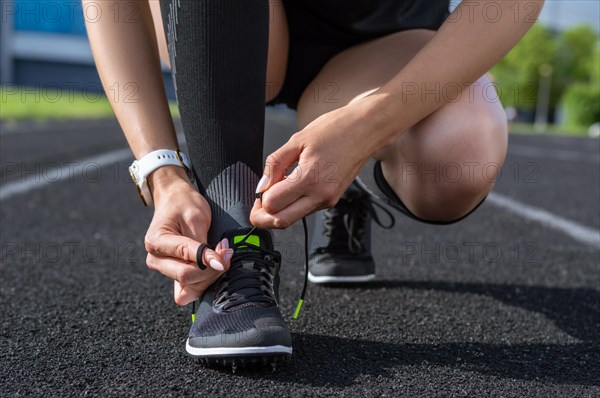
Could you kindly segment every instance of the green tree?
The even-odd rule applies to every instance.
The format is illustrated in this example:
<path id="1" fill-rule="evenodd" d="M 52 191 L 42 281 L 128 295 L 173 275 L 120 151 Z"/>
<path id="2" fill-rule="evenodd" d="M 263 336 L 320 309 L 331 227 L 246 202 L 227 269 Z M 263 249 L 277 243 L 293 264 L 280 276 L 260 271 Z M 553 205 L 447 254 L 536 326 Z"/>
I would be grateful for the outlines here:
<path id="1" fill-rule="evenodd" d="M 555 73 L 553 77 L 552 90 L 553 104 L 560 100 L 565 106 L 567 124 L 572 127 L 579 125 L 585 127 L 590 124 L 589 119 L 593 114 L 592 109 L 596 94 L 600 88 L 593 82 L 598 80 L 597 73 L 593 73 L 595 68 L 594 63 L 598 56 L 598 35 L 592 28 L 586 25 L 579 25 L 562 32 L 560 36 L 554 63 Z M 585 109 L 588 116 L 584 116 L 583 109 Z"/>
<path id="2" fill-rule="evenodd" d="M 581 71 L 580 79 L 566 88 L 562 101 L 564 105 L 566 117 L 565 123 L 567 127 L 582 128 L 587 128 L 592 124 L 600 121 L 600 47 L 596 40 L 592 46 L 592 50 L 579 64 L 581 67 Z"/>
<path id="3" fill-rule="evenodd" d="M 545 64 L 551 65 L 553 69 L 550 96 L 550 107 L 555 108 L 560 102 L 565 104 L 567 125 L 585 127 L 598 120 L 598 112 L 600 112 L 600 53 L 597 33 L 587 25 L 576 26 L 562 32 L 554 32 L 542 25 L 536 24 L 522 39 L 494 68 L 492 72 L 499 86 L 499 94 L 504 106 L 514 106 L 521 109 L 533 110 L 536 106 L 540 76 L 540 67 Z"/>
<path id="4" fill-rule="evenodd" d="M 504 106 L 513 106 L 524 109 L 534 109 L 537 102 L 537 95 L 539 83 L 539 67 L 544 64 L 552 64 L 557 50 L 557 45 L 552 36 L 552 32 L 543 25 L 535 24 L 516 46 L 493 68 L 492 73 L 499 87 L 499 95 Z"/>
<path id="5" fill-rule="evenodd" d="M 567 85 L 573 82 L 586 81 L 590 79 L 590 69 L 593 58 L 597 55 L 598 35 L 592 28 L 587 25 L 580 25 L 571 28 L 563 32 L 559 38 L 556 55 L 554 61 L 554 66 L 557 73 L 557 77 L 565 81 Z"/>

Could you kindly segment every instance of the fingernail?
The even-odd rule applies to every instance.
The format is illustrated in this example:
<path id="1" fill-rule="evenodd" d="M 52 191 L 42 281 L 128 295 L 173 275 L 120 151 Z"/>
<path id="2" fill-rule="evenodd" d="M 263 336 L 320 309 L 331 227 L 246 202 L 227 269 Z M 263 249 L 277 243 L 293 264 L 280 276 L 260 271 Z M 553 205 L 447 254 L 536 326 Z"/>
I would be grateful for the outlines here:
<path id="1" fill-rule="evenodd" d="M 226 262 L 230 262 L 233 255 L 233 250 L 228 250 L 224 255 L 224 256 Z"/>
<path id="2" fill-rule="evenodd" d="M 257 185 L 256 189 L 256 193 L 260 193 L 264 191 L 264 190 L 267 186 L 269 182 L 269 178 L 267 175 L 263 175 Z"/>
<path id="3" fill-rule="evenodd" d="M 224 271 L 224 267 L 220 262 L 213 258 L 209 262 L 210 266 L 214 269 L 218 271 Z"/>
<path id="4" fill-rule="evenodd" d="M 224 249 L 228 249 L 229 247 L 228 239 L 226 238 L 224 238 L 221 242 L 221 248 Z"/>

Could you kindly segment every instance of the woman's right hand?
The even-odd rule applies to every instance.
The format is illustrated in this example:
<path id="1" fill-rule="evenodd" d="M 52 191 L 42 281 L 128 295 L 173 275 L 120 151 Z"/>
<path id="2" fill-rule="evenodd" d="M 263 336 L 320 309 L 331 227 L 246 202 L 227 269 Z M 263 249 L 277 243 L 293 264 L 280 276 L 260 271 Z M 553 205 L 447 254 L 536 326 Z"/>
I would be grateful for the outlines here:
<path id="1" fill-rule="evenodd" d="M 190 183 L 184 169 L 176 166 L 166 166 L 158 169 L 149 176 L 149 182 L 155 205 L 155 212 L 145 238 L 145 247 L 148 252 L 147 261 L 148 267 L 174 280 L 174 300 L 179 305 L 185 305 L 201 297 L 205 291 L 224 271 L 228 270 L 233 252 L 226 240 L 221 241 L 214 250 L 206 248 L 201 262 L 208 268 L 202 270 L 198 267 L 196 256 L 201 243 L 207 242 L 207 235 L 211 220 L 210 208 L 208 203 Z"/>
<path id="2" fill-rule="evenodd" d="M 166 96 L 156 43 L 155 29 L 148 0 L 125 5 L 131 12 L 126 21 L 121 18 L 99 18 L 94 21 L 86 20 L 86 28 L 94 57 L 105 91 L 109 94 L 115 82 L 127 82 L 119 92 L 125 97 L 132 93 L 131 101 L 119 101 L 120 95 L 107 95 L 134 154 L 137 159 L 156 149 L 176 149 L 177 139 Z M 228 268 L 232 250 L 227 251 L 222 244 L 213 250 L 205 250 L 202 261 L 208 268 L 200 270 L 196 262 L 196 252 L 201 242 L 205 242 L 211 218 L 208 204 L 190 183 L 183 168 L 175 166 L 164 166 L 151 173 L 148 178 L 156 208 L 153 219 L 145 239 L 145 245 L 148 252 L 147 263 L 149 267 L 175 280 L 175 300 L 177 304 L 184 305 L 201 296 L 206 288 L 215 281 L 222 272 Z M 83 0 L 83 6 L 92 5 L 102 15 L 110 15 L 115 2 L 88 0 Z"/>

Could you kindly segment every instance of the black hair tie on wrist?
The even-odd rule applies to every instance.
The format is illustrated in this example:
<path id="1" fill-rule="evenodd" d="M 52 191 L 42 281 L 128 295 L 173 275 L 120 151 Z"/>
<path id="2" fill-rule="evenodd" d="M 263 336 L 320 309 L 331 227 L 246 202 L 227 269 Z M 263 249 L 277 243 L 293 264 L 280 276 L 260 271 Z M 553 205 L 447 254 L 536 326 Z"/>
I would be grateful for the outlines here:
<path id="1" fill-rule="evenodd" d="M 203 253 L 205 249 L 209 247 L 207 243 L 201 243 L 197 251 L 197 262 L 198 266 L 201 270 L 205 270 L 207 267 L 203 262 Z"/>

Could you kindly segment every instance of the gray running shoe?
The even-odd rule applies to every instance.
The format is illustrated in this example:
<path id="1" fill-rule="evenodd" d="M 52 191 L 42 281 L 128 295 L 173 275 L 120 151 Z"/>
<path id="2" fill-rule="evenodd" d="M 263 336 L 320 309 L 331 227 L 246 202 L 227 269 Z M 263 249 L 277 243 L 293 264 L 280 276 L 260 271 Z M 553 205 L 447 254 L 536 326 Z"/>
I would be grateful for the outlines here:
<path id="1" fill-rule="evenodd" d="M 205 293 L 198 309 L 186 343 L 186 351 L 191 355 L 199 358 L 208 365 L 217 364 L 234 367 L 254 363 L 270 364 L 274 367 L 290 358 L 292 353 L 291 335 L 278 306 L 279 271 L 281 260 L 281 254 L 273 250 L 272 238 L 268 231 L 259 229 L 245 228 L 226 232 L 223 236 L 230 241 L 234 250 L 230 269 L 219 278 Z"/>
<path id="2" fill-rule="evenodd" d="M 313 243 L 311 247 L 310 265 L 308 277 L 309 281 L 319 284 L 352 283 L 368 282 L 375 278 L 375 265 L 371 253 L 370 225 L 372 220 L 376 222 L 384 228 L 392 228 L 394 224 L 394 219 L 391 213 L 355 182 L 354 182 L 334 207 L 317 212 L 316 216 Z M 378 207 L 388 215 L 391 221 L 387 226 L 382 224 L 375 210 L 374 205 Z"/>

